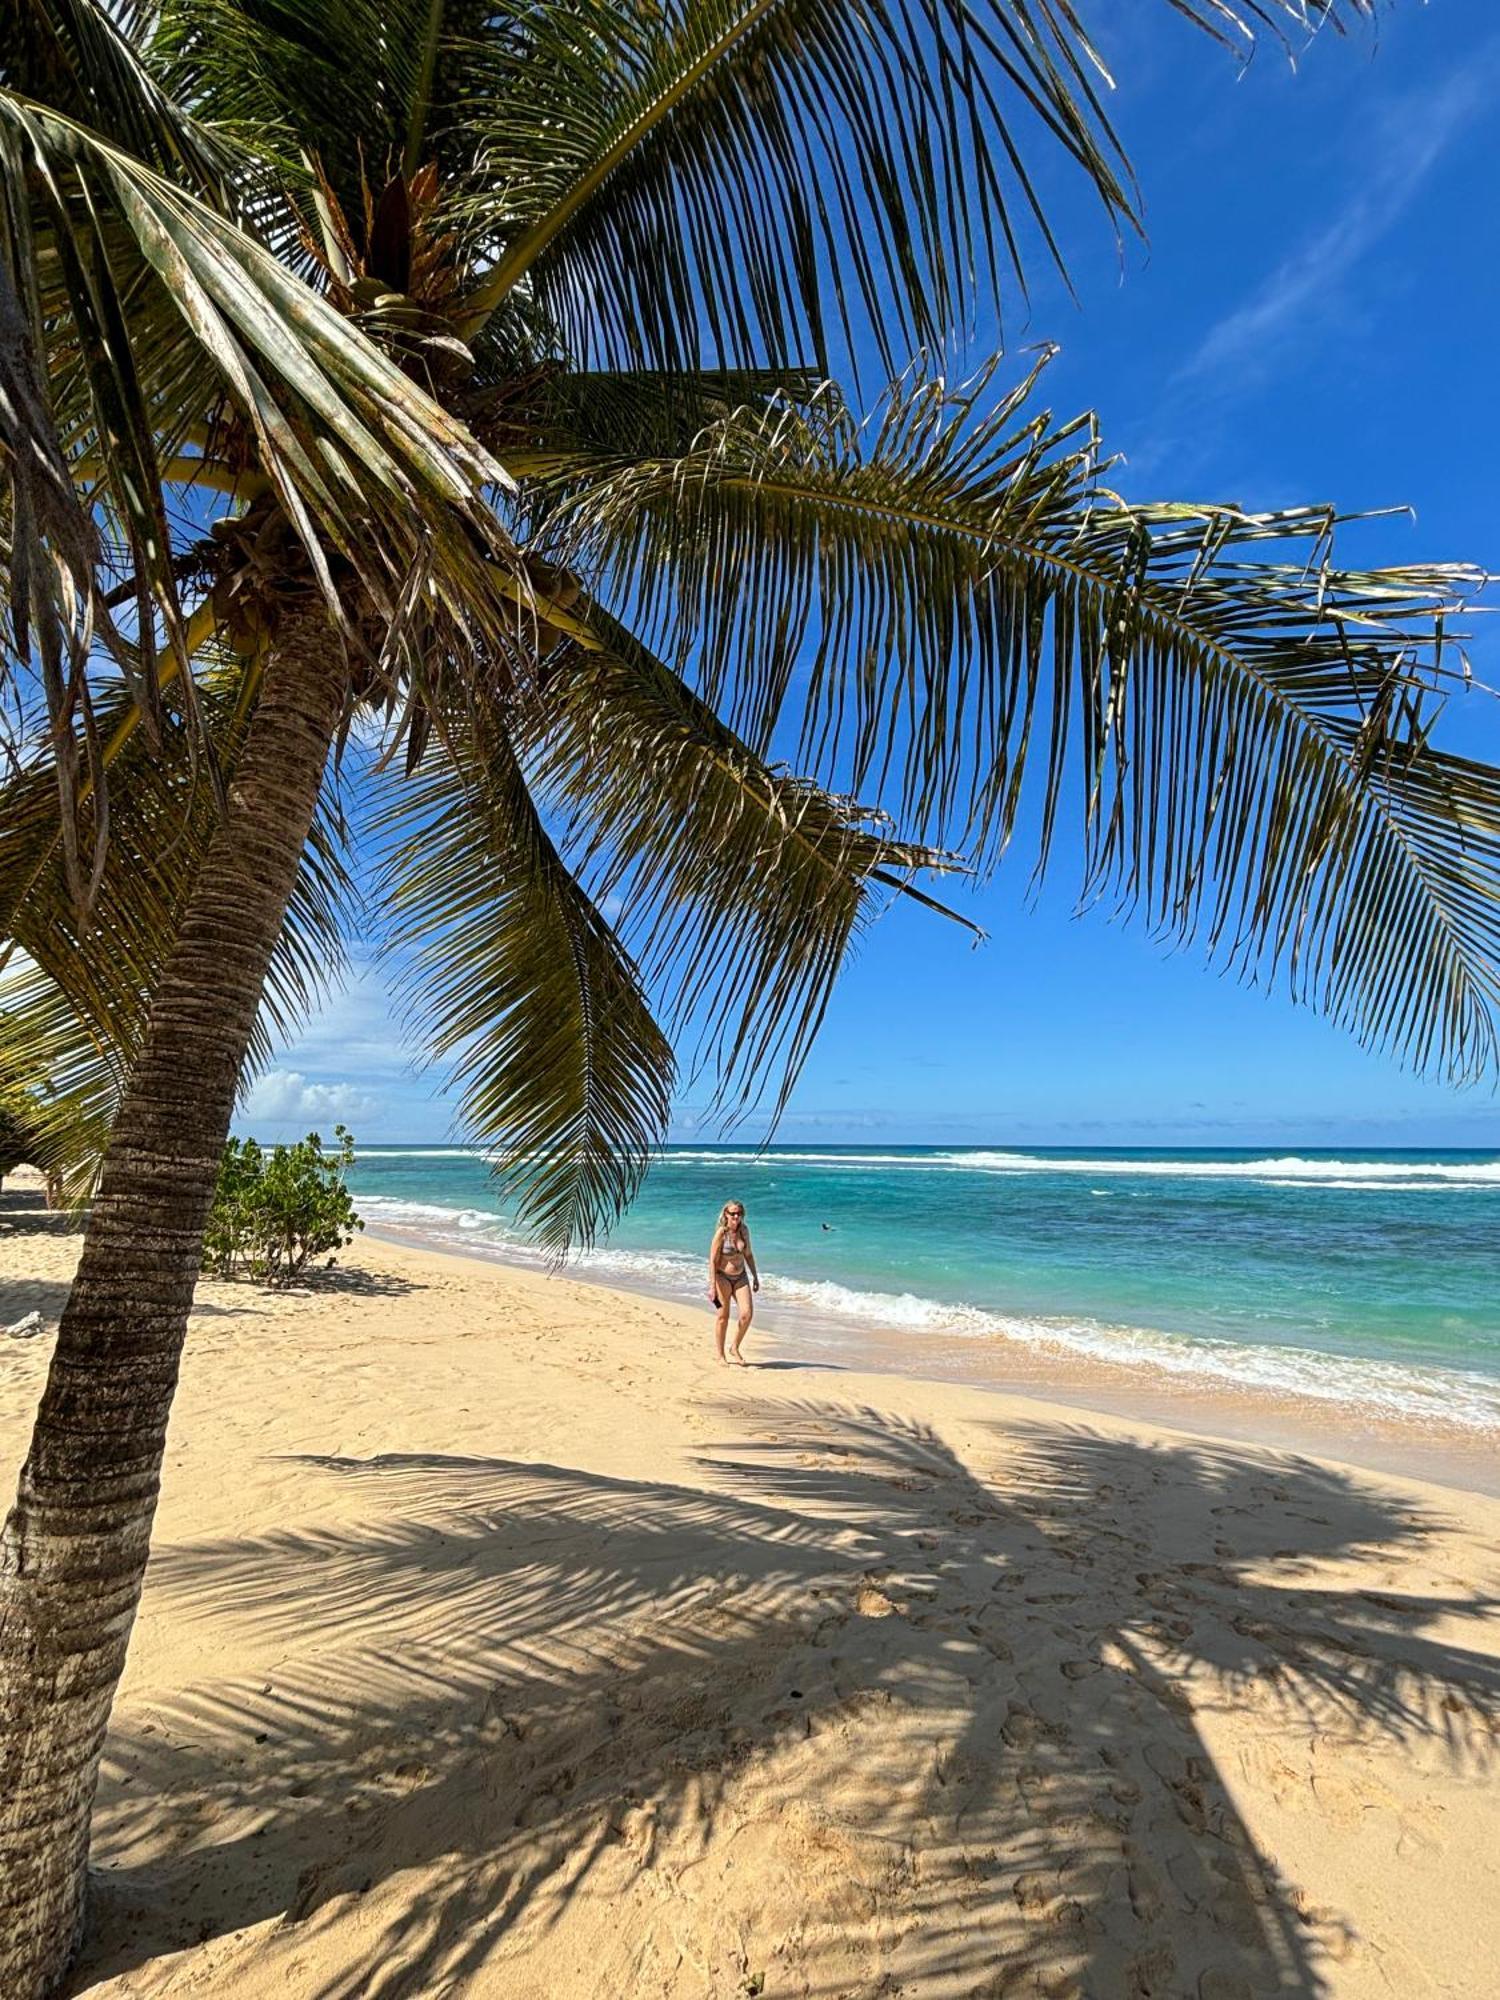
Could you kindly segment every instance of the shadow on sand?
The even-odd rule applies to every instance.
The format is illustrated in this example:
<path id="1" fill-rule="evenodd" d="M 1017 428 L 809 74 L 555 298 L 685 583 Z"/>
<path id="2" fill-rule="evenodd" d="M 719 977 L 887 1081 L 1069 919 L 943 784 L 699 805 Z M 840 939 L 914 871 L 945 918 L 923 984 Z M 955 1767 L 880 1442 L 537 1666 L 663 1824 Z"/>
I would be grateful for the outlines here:
<path id="1" fill-rule="evenodd" d="M 1361 1948 L 1347 1913 L 1317 1909 L 1256 1850 L 1196 1720 L 1248 1688 L 1323 1731 L 1395 1733 L 1447 1758 L 1477 1760 L 1491 1748 L 1495 1662 L 1424 1635 L 1440 1619 L 1481 1613 L 1473 1599 L 1379 1595 L 1359 1582 L 1435 1526 L 1403 1499 L 1309 1462 L 1106 1439 L 1082 1426 L 1037 1427 L 979 1471 L 932 1433 L 884 1415 L 805 1402 L 723 1410 L 738 1439 L 703 1461 L 711 1490 L 592 1477 L 560 1466 L 441 1456 L 309 1460 L 361 1512 L 359 1525 L 166 1548 L 152 1561 L 151 1609 L 286 1647 L 271 1678 L 202 1684 L 113 1733 L 96 1850 L 100 1889 L 94 1935 L 73 1991 L 160 1954 L 256 1925 L 257 1973 L 298 2000 L 538 1992 L 529 1952 L 562 1923 L 603 1993 L 1022 1995 L 1221 2000 L 1327 1991 L 1327 1964 Z M 670 1983 L 686 1958 L 703 1973 L 702 1986 Z M 767 1935 L 766 1903 L 798 1918 Z M 675 1894 L 685 1869 L 698 1869 L 692 1904 Z M 1334 1557 L 1343 1588 L 1315 1586 Z"/>
<path id="2" fill-rule="evenodd" d="M 38 1234 L 71 1235 L 81 1234 L 86 1218 L 86 1211 L 65 1208 L 54 1210 L 48 1208 L 41 1193 L 31 1189 L 0 1190 L 0 1235 L 34 1235 Z"/>
<path id="3" fill-rule="evenodd" d="M 42 1194 L 29 1189 L 0 1190 L 0 1237 L 49 1235 L 70 1236 L 80 1235 L 86 1218 L 81 1211 L 47 1209 Z M 55 1321 L 64 1306 L 69 1291 L 69 1281 L 11 1279 L 0 1286 L 0 1327 L 8 1325 L 37 1310 L 46 1320 Z"/>
<path id="4" fill-rule="evenodd" d="M 429 1288 L 423 1283 L 399 1272 L 335 1265 L 310 1272 L 301 1282 L 301 1288 L 322 1295 L 343 1295 L 355 1297 L 404 1297 Z"/>

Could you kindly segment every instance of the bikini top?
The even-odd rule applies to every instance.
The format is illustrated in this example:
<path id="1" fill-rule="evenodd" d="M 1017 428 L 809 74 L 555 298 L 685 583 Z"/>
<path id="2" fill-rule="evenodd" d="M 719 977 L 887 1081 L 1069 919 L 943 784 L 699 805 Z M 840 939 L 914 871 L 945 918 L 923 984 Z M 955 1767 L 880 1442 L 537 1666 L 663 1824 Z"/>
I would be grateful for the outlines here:
<path id="1" fill-rule="evenodd" d="M 746 1245 L 743 1235 L 737 1232 L 733 1235 L 726 1229 L 721 1236 L 719 1250 L 721 1256 L 729 1254 L 743 1257 L 746 1253 Z"/>

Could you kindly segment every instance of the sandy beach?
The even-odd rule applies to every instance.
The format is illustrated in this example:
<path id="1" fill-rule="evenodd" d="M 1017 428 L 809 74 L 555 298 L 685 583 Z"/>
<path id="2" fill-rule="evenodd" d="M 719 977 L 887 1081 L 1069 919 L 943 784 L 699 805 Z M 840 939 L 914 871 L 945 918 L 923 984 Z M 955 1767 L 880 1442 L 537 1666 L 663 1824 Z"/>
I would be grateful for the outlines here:
<path id="1" fill-rule="evenodd" d="M 201 1993 L 237 2000 L 433 1995 L 575 2000 L 588 1996 L 1047 1996 L 1049 2000 L 1247 2000 L 1272 1993 L 1411 2000 L 1492 1993 L 1500 1964 L 1500 1502 L 1486 1495 L 964 1385 L 843 1369 L 765 1336 L 749 1372 L 714 1368 L 706 1312 L 370 1240 L 327 1285 L 275 1298 L 247 1286 L 201 1286 L 173 1424 L 148 1589 L 105 1761 L 90 1942 L 72 1990 L 102 2000 Z M 13 1194 L 0 1217 L 0 1322 L 58 1312 L 79 1239 Z M 0 1470 L 10 1486 L 47 1359 L 48 1337 L 0 1341 Z"/>

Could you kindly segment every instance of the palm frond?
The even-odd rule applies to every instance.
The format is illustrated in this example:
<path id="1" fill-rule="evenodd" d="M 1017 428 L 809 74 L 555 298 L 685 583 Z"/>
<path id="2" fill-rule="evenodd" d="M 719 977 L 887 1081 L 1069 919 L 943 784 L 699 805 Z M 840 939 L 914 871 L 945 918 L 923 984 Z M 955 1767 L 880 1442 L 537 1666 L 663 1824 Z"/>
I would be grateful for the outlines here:
<path id="1" fill-rule="evenodd" d="M 1322 508 L 1256 515 L 1225 507 L 1127 506 L 1105 490 L 1092 419 L 1059 424 L 1034 404 L 1034 379 L 990 407 L 985 384 L 962 393 L 919 379 L 898 386 L 866 429 L 831 395 L 814 408 L 746 412 L 710 430 L 687 456 L 605 473 L 591 490 L 575 485 L 553 528 L 600 554 L 647 640 L 676 662 L 697 660 L 704 694 L 756 748 L 795 726 L 802 767 L 884 800 L 913 837 L 962 848 L 987 867 L 1012 835 L 1026 794 L 1040 868 L 1065 814 L 1082 834 L 1086 896 L 1109 895 L 1174 939 L 1203 938 L 1245 976 L 1286 974 L 1293 993 L 1414 1064 L 1469 1075 L 1495 1058 L 1500 956 L 1500 774 L 1446 753 L 1432 741 L 1436 706 L 1463 674 L 1445 651 L 1447 622 L 1474 573 L 1450 567 L 1349 571 L 1333 563 L 1334 516 Z"/>
<path id="2" fill-rule="evenodd" d="M 620 464 L 687 451 L 705 429 L 741 409 L 803 404 L 817 395 L 823 383 L 812 371 L 793 369 L 673 371 L 585 371 L 551 367 L 487 395 L 470 419 L 475 429 L 522 483 L 522 505 L 549 508 L 576 460 L 585 478 L 596 477 L 601 459 Z"/>
<path id="3" fill-rule="evenodd" d="M 123 686 L 104 693 L 99 704 L 100 732 L 115 744 L 107 796 L 90 791 L 80 803 L 85 822 L 108 813 L 101 882 L 88 915 L 81 920 L 63 862 L 56 774 L 44 757 L 0 785 L 0 936 L 5 975 L 0 997 L 1 1068 L 46 1086 L 42 1099 L 57 1143 L 78 1175 L 91 1175 L 142 1040 L 151 1001 L 219 811 L 200 755 L 205 734 L 219 769 L 231 775 L 254 701 L 242 668 L 227 666 L 204 679 L 195 726 L 176 708 L 154 740 L 129 724 L 139 713 Z M 358 897 L 345 862 L 338 794 L 331 789 L 323 799 L 271 965 L 247 1063 L 246 1080 L 316 1011 L 345 966 L 343 939 Z"/>
<path id="4" fill-rule="evenodd" d="M 454 720 L 411 779 L 395 789 L 378 827 L 386 848 L 382 895 L 390 920 L 389 949 L 426 1040 L 451 1073 L 467 1130 L 501 1151 L 496 1172 L 517 1197 L 519 1215 L 556 1254 L 589 1240 L 627 1204 L 666 1128 L 674 1070 L 671 1047 L 652 1015 L 635 969 L 603 916 L 564 863 L 540 818 L 517 759 L 494 711 L 478 710 Z"/>
<path id="5" fill-rule="evenodd" d="M 883 817 L 760 760 L 682 681 L 596 606 L 583 606 L 590 631 L 604 642 L 600 650 L 567 649 L 546 678 L 546 733 L 536 760 L 536 783 L 563 817 L 562 845 L 600 900 L 621 910 L 620 928 L 669 1027 L 696 1032 L 701 1057 L 717 1072 L 720 1101 L 740 1112 L 758 1103 L 769 1088 L 778 1117 L 822 1021 L 836 977 L 875 906 L 908 895 L 939 909 L 911 878 L 957 868 L 954 857 L 901 840 Z"/>
<path id="6" fill-rule="evenodd" d="M 142 58 L 143 26 L 138 8 L 102 5 L 99 0 L 13 0 L 4 43 L 0 48 L 0 88 L 51 107 L 131 154 L 138 160 L 203 195 L 227 198 L 238 164 L 219 137 L 202 126 L 150 72 Z"/>
<path id="7" fill-rule="evenodd" d="M 0 971 L 0 1104 L 24 1122 L 29 1163 L 58 1179 L 69 1201 L 83 1201 L 90 1195 L 119 1102 L 120 1077 L 111 1055 L 89 1039 L 64 992 L 26 960 L 8 960 Z"/>
<path id="8" fill-rule="evenodd" d="M 1323 28 L 1342 34 L 1357 24 L 1373 22 L 1386 0 L 1167 0 L 1170 7 L 1238 53 L 1247 53 L 1257 30 L 1265 30 L 1295 54 L 1306 38 Z"/>
<path id="9" fill-rule="evenodd" d="M 386 655 L 409 643 L 412 612 L 472 631 L 504 603 L 489 586 L 511 550 L 486 493 L 508 478 L 493 458 L 362 333 L 237 226 L 127 154 L 53 111 L 0 90 L 0 468 L 9 476 L 9 545 L 3 578 L 12 606 L 11 656 L 38 659 L 48 696 L 53 758 L 66 799 L 77 799 L 83 766 L 96 790 L 101 784 L 87 664 L 96 639 L 105 639 L 153 727 L 157 715 L 155 633 L 163 631 L 191 692 L 162 464 L 191 440 L 205 453 L 226 408 L 237 413 L 257 475 L 280 507 L 311 583 L 321 589 L 340 644 L 361 645 L 360 624 L 347 614 L 350 582 L 381 616 Z M 123 541 L 135 589 L 134 638 L 122 642 L 100 590 L 101 522 Z M 68 834 L 75 898 L 85 904 L 103 863 L 96 851 L 86 869 Z"/>
<path id="10" fill-rule="evenodd" d="M 1036 172 L 1042 149 L 1055 145 L 1083 171 L 1118 228 L 1139 225 L 1129 169 L 1103 106 L 1109 78 L 1069 0 L 873 0 L 853 11 L 832 0 L 678 0 L 645 11 L 619 0 L 550 0 L 475 44 L 461 116 L 480 160 L 469 210 L 476 240 L 499 247 L 473 295 L 469 327 L 523 291 L 540 302 L 578 358 L 631 366 L 801 357 L 828 371 L 832 329 L 846 359 L 855 353 L 854 320 L 874 338 L 888 369 L 895 354 L 942 346 L 982 296 L 1013 275 L 1023 284 L 1028 245 L 1063 270 Z M 1242 47 L 1257 25 L 1289 35 L 1369 10 L 1370 0 L 1331 10 L 1315 0 L 1169 0 L 1179 13 Z"/>
<path id="11" fill-rule="evenodd" d="M 476 50 L 466 119 L 479 160 L 471 206 L 472 231 L 500 248 L 471 301 L 473 327 L 524 286 L 558 325 L 569 351 L 592 364 L 667 367 L 801 357 L 827 369 L 832 319 L 849 350 L 848 323 L 857 314 L 888 356 L 893 348 L 941 344 L 969 311 L 974 288 L 1022 265 L 1023 218 L 1061 264 L 1017 130 L 1028 123 L 1080 163 L 1114 218 L 1135 222 L 1127 170 L 1101 105 L 1099 67 L 1067 0 L 875 0 L 853 12 L 829 0 L 681 0 L 647 12 L 615 0 L 569 0 L 539 7 Z"/>
<path id="12" fill-rule="evenodd" d="M 398 169 L 410 176 L 427 156 L 441 157 L 451 108 L 462 95 L 462 67 L 466 48 L 485 33 L 491 11 L 472 0 L 161 0 L 149 39 L 149 60 L 175 98 L 278 164 L 295 184 L 306 183 L 311 150 L 341 200 L 353 206 L 367 174 L 378 184 Z"/>

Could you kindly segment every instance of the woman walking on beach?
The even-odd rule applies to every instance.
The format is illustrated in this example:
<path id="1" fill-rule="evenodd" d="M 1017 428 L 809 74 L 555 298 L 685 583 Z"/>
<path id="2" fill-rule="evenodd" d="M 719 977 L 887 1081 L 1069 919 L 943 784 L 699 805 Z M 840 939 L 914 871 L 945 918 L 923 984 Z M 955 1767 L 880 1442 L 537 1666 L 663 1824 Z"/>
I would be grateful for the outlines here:
<path id="1" fill-rule="evenodd" d="M 720 1364 L 746 1365 L 740 1350 L 753 1319 L 753 1292 L 759 1289 L 758 1273 L 742 1204 L 730 1202 L 723 1206 L 709 1250 L 709 1296 L 716 1309 L 716 1348 Z M 726 1343 L 731 1301 L 737 1305 L 737 1323 L 734 1344 L 726 1356 Z"/>

